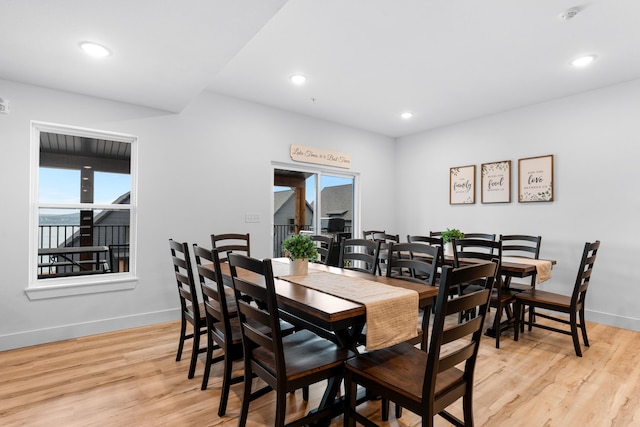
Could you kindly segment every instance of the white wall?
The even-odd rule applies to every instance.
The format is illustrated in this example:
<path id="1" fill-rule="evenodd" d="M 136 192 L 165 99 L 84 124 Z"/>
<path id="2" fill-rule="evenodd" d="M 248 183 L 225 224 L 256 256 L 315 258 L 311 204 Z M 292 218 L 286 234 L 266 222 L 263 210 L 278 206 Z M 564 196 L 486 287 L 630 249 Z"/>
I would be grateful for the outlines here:
<path id="1" fill-rule="evenodd" d="M 289 157 L 289 145 L 295 143 L 353 154 L 351 171 L 360 173 L 362 192 L 363 228 L 394 227 L 394 209 L 378 200 L 379 195 L 390 194 L 393 182 L 394 143 L 392 139 L 327 122 L 205 92 L 179 115 L 0 80 L 0 94 L 10 100 L 11 114 L 0 116 L 0 140 L 3 154 L 0 160 L 0 194 L 2 218 L 0 222 L 0 350 L 158 322 L 178 318 L 178 299 L 172 274 L 167 243 L 168 238 L 208 245 L 211 232 L 251 232 L 253 255 L 260 257 L 271 256 L 272 161 L 292 163 Z M 30 301 L 23 291 L 28 286 L 29 180 L 30 120 L 42 121 L 131 134 L 139 137 L 138 271 L 139 283 L 134 290 Z M 262 223 L 244 224 L 245 212 L 262 214 Z"/>
<path id="2" fill-rule="evenodd" d="M 396 224 L 401 235 L 426 233 L 447 228 L 457 228 L 469 232 L 489 232 L 499 234 L 530 234 L 542 236 L 541 257 L 557 260 L 551 280 L 543 284 L 542 288 L 569 294 L 575 280 L 585 241 L 601 240 L 602 246 L 599 252 L 587 298 L 587 319 L 640 331 L 640 278 L 636 269 L 640 256 L 639 232 L 640 194 L 637 183 L 640 153 L 640 80 L 615 86 L 402 138 L 396 141 L 396 182 L 411 182 L 396 193 Z M 517 159 L 548 154 L 554 154 L 554 201 L 550 203 L 517 203 Z M 512 160 L 512 202 L 508 204 L 480 204 L 480 164 L 504 160 Z M 448 205 L 449 167 L 471 165 L 477 165 L 476 180 L 477 184 L 476 205 Z"/>

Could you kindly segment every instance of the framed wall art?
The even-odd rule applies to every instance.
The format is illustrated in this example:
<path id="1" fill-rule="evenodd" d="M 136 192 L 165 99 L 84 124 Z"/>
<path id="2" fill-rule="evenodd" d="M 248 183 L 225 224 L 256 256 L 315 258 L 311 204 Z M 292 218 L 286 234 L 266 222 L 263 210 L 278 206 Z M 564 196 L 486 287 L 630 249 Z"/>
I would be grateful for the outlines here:
<path id="1" fill-rule="evenodd" d="M 511 160 L 489 163 L 485 163 L 481 165 L 481 203 L 507 203 L 511 202 Z"/>
<path id="2" fill-rule="evenodd" d="M 470 165 L 468 166 L 454 167 L 450 168 L 450 204 L 475 204 L 475 173 L 476 169 L 475 165 Z"/>
<path id="3" fill-rule="evenodd" d="M 554 200 L 553 183 L 553 155 L 535 157 L 518 159 L 518 195 L 518 202 L 549 202 Z"/>

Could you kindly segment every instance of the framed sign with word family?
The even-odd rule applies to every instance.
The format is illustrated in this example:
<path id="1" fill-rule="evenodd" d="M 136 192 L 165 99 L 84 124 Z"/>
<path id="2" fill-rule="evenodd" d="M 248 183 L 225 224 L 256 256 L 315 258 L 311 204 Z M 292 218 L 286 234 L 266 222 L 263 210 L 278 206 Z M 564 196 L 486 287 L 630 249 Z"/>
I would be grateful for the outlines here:
<path id="1" fill-rule="evenodd" d="M 474 165 L 467 166 L 455 167 L 450 168 L 450 204 L 475 204 L 475 176 L 476 166 Z"/>
<path id="2" fill-rule="evenodd" d="M 553 155 L 546 155 L 546 156 L 518 159 L 518 186 L 519 202 L 548 202 L 553 201 L 554 196 L 553 187 Z"/>
<path id="3" fill-rule="evenodd" d="M 511 161 L 499 161 L 501 162 L 485 163 L 481 165 L 481 187 L 482 185 L 481 200 L 482 203 L 507 203 L 511 202 Z"/>

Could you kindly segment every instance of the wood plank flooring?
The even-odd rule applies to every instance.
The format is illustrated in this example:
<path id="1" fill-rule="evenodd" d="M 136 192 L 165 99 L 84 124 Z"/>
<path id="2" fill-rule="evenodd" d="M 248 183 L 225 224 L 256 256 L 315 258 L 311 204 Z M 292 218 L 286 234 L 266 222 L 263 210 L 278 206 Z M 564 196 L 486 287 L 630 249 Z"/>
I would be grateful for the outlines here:
<path id="1" fill-rule="evenodd" d="M 208 391 L 200 391 L 203 363 L 198 364 L 195 379 L 187 380 L 190 351 L 186 349 L 180 362 L 175 361 L 179 323 L 171 322 L 151 326 L 8 351 L 0 352 L 0 426 L 237 426 L 242 384 L 233 385 L 226 416 L 219 419 L 217 412 L 220 390 L 221 364 L 213 365 Z M 526 333 L 516 342 L 506 333 L 498 350 L 493 339 L 483 337 L 475 378 L 474 410 L 476 426 L 640 426 L 640 333 L 589 322 L 588 329 L 591 347 L 583 349 L 584 358 L 575 357 L 570 337 L 537 329 Z M 274 409 L 273 392 L 252 403 L 248 426 L 270 426 L 273 422 Z M 392 417 L 388 423 L 380 423 L 380 401 L 372 401 L 358 408 L 384 426 L 415 426 L 421 424 L 416 416 L 405 410 L 399 421 Z M 303 413 L 316 406 L 322 392 L 321 384 L 311 389 L 309 404 L 302 400 L 301 392 L 289 396 L 288 411 Z M 342 418 L 336 418 L 331 426 L 342 426 Z M 461 414 L 460 404 L 455 404 L 454 413 Z M 437 427 L 449 424 L 438 418 Z"/>

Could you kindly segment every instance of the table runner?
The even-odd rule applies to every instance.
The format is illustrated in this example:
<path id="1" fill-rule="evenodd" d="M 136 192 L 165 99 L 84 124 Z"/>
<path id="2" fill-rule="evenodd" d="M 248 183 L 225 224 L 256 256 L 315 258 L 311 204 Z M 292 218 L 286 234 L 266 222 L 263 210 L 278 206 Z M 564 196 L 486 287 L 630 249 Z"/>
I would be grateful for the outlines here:
<path id="1" fill-rule="evenodd" d="M 502 259 L 503 262 L 508 262 L 525 264 L 536 265 L 536 277 L 537 283 L 542 283 L 548 280 L 551 276 L 552 262 L 547 260 L 534 259 L 530 258 L 518 257 L 509 257 L 503 256 Z"/>
<path id="2" fill-rule="evenodd" d="M 310 272 L 305 276 L 281 276 L 280 278 L 300 285 L 314 289 L 342 298 L 365 305 L 367 330 L 366 335 L 366 350 L 368 351 L 391 346 L 416 337 L 419 333 L 417 332 L 419 297 L 417 292 L 364 279 L 351 277 L 325 272 Z"/>

